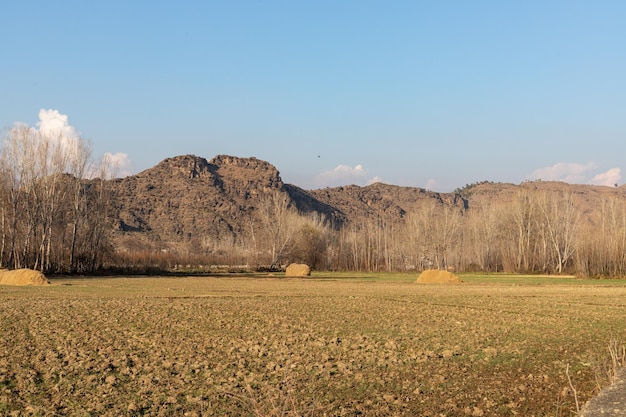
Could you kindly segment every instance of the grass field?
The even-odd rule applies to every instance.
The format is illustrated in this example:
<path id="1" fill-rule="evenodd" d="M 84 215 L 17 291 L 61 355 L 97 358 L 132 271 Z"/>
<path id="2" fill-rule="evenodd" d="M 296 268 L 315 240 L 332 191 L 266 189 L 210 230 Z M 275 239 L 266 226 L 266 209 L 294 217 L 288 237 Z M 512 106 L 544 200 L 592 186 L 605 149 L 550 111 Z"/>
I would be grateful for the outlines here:
<path id="1" fill-rule="evenodd" d="M 53 279 L 50 287 L 0 287 L 0 415 L 105 415 L 224 416 L 231 415 L 354 416 L 358 415 L 477 416 L 571 416 L 576 412 L 574 389 L 581 405 L 605 383 L 610 364 L 609 344 L 626 342 L 626 286 L 624 281 L 590 281 L 567 278 L 497 275 L 462 275 L 463 285 L 416 285 L 414 275 L 384 274 L 321 274 L 305 279 L 259 276 Z"/>

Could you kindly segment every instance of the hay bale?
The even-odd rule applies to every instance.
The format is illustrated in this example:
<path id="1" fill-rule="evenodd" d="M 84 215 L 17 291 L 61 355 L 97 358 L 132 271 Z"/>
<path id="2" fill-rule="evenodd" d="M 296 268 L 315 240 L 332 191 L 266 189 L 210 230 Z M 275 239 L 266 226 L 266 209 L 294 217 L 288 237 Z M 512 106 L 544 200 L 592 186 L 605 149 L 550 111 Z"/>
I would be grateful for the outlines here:
<path id="1" fill-rule="evenodd" d="M 444 270 L 426 270 L 421 273 L 416 282 L 422 284 L 457 284 L 462 283 L 458 276 L 448 271 Z"/>
<path id="2" fill-rule="evenodd" d="M 10 270 L 0 270 L 0 285 L 12 285 L 16 286 L 31 285 L 49 285 L 50 283 L 43 273 L 31 269 L 23 268 L 24 269 Z"/>
<path id="3" fill-rule="evenodd" d="M 305 264 L 301 264 L 293 263 L 286 268 L 286 276 L 294 277 L 305 276 L 310 276 L 311 270 L 309 266 Z"/>

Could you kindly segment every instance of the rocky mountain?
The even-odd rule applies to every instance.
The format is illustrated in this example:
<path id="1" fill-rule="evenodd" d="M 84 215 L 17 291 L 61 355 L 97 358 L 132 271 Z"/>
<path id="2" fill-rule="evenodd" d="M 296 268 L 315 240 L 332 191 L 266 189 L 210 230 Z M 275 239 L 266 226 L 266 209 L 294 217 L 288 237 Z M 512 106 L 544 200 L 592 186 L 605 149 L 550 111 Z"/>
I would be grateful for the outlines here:
<path id="1" fill-rule="evenodd" d="M 193 155 L 186 155 L 166 159 L 154 167 L 135 175 L 111 181 L 113 195 L 113 211 L 117 226 L 115 234 L 117 243 L 151 245 L 164 248 L 174 248 L 204 239 L 233 241 L 249 226 L 250 216 L 262 196 L 272 192 L 285 193 L 293 204 L 302 212 L 317 212 L 339 224 L 345 221 L 345 216 L 337 209 L 316 199 L 306 191 L 292 185 L 284 184 L 277 169 L 267 162 L 253 158 L 243 158 L 221 155 L 209 160 Z"/>
<path id="2" fill-rule="evenodd" d="M 364 187 L 353 185 L 307 191 L 282 181 L 278 169 L 269 163 L 258 159 L 219 155 L 209 160 L 194 155 L 185 155 L 166 159 L 152 168 L 132 176 L 111 181 L 113 212 L 116 219 L 115 241 L 117 246 L 148 245 L 153 248 L 178 248 L 185 250 L 206 240 L 214 242 L 235 242 L 250 225 L 250 221 L 262 198 L 270 192 L 282 193 L 301 213 L 313 212 L 325 217 L 336 229 L 349 222 L 382 216 L 389 220 L 401 219 L 409 212 L 429 202 L 457 207 L 463 210 L 489 205 L 497 201 L 501 203 L 512 202 L 519 190 L 527 189 L 561 193 L 570 193 L 588 216 L 598 205 L 598 201 L 609 195 L 618 195 L 626 198 L 626 187 L 606 187 L 537 181 L 518 185 L 487 182 L 471 184 L 453 193 L 439 193 L 413 187 L 403 187 L 378 183 Z"/>
<path id="3" fill-rule="evenodd" d="M 353 220 L 375 216 L 382 216 L 393 219 L 403 218 L 407 213 L 428 202 L 451 205 L 464 209 L 468 209 L 467 202 L 457 193 L 439 193 L 413 187 L 402 187 L 380 183 L 377 183 L 364 187 L 354 185 L 320 189 L 309 191 L 312 196 L 328 205 L 339 209 L 348 219 Z"/>

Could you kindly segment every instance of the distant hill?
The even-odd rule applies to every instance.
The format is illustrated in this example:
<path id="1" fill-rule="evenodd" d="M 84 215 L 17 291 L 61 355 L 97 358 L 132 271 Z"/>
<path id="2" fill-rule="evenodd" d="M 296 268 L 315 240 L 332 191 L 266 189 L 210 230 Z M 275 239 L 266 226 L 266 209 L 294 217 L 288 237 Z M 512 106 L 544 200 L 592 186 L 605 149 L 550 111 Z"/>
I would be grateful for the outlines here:
<path id="1" fill-rule="evenodd" d="M 457 206 L 463 209 L 467 209 L 467 202 L 459 194 L 451 193 L 439 193 L 413 187 L 403 187 L 378 183 L 363 187 L 354 185 L 320 189 L 310 191 L 311 195 L 328 205 L 339 209 L 351 221 L 372 217 L 382 216 L 391 219 L 401 219 L 409 212 L 428 202 Z"/>
<path id="2" fill-rule="evenodd" d="M 580 184 L 573 184 L 557 181 L 536 181 L 524 182 L 518 185 L 507 183 L 497 183 L 485 181 L 480 183 L 469 185 L 457 191 L 468 203 L 468 207 L 476 209 L 489 206 L 511 204 L 519 192 L 540 193 L 545 193 L 553 198 L 558 195 L 569 195 L 576 205 L 585 221 L 591 221 L 592 215 L 600 208 L 602 200 L 611 197 L 617 197 L 626 201 L 626 186 L 614 187 Z"/>
<path id="3" fill-rule="evenodd" d="M 394 221 L 401 221 L 409 212 L 429 202 L 457 207 L 461 210 L 470 210 L 477 207 L 512 202 L 518 191 L 523 189 L 565 193 L 571 193 L 587 216 L 596 209 L 601 197 L 616 194 L 626 198 L 626 187 L 619 188 L 537 181 L 518 185 L 502 183 L 483 182 L 467 186 L 452 193 L 440 193 L 414 187 L 403 187 L 378 183 L 364 187 L 354 185 L 306 191 L 294 185 L 283 183 L 277 168 L 267 162 L 258 159 L 219 155 L 209 160 L 191 154 L 165 159 L 154 167 L 132 176 L 111 181 L 113 214 L 115 219 L 114 239 L 117 246 L 147 245 L 153 248 L 185 249 L 202 240 L 233 242 L 249 227 L 250 219 L 262 196 L 270 192 L 283 193 L 300 212 L 318 214 L 329 221 L 335 229 L 347 223 L 382 217 Z"/>

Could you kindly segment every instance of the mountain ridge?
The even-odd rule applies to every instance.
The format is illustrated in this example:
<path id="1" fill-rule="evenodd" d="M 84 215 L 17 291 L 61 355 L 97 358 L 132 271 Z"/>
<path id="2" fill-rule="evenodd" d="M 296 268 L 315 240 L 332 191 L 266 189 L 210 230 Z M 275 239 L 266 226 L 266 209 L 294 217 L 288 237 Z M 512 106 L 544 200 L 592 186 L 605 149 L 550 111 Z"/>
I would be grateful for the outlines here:
<path id="1" fill-rule="evenodd" d="M 512 201 L 520 190 L 543 190 L 547 192 L 571 193 L 581 205 L 586 213 L 590 212 L 601 196 L 612 194 L 626 196 L 626 187 L 608 187 L 545 181 L 526 182 L 518 185 L 485 181 L 469 185 L 449 194 L 419 188 L 377 183 L 366 186 L 352 185 L 306 190 L 292 184 L 284 183 L 277 168 L 269 162 L 252 157 L 245 158 L 227 155 L 218 155 L 209 160 L 195 155 L 182 155 L 165 159 L 154 166 L 137 174 L 110 181 L 113 194 L 112 203 L 115 226 L 114 234 L 117 246 L 140 245 L 154 249 L 188 251 L 207 242 L 235 244 L 248 230 L 261 198 L 270 193 L 277 193 L 283 196 L 302 213 L 314 213 L 323 218 L 336 229 L 346 224 L 382 217 L 394 221 L 402 221 L 407 214 L 426 204 L 455 207 L 463 211 L 500 202 Z"/>

